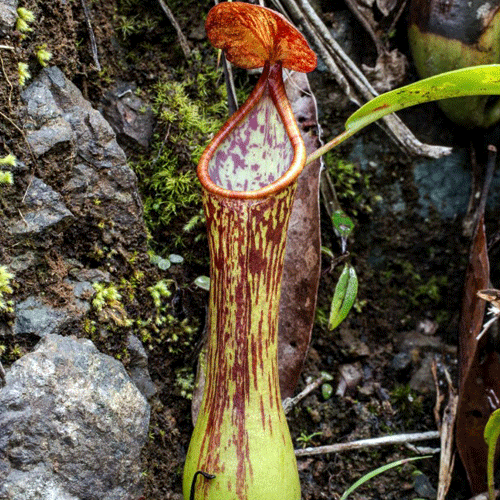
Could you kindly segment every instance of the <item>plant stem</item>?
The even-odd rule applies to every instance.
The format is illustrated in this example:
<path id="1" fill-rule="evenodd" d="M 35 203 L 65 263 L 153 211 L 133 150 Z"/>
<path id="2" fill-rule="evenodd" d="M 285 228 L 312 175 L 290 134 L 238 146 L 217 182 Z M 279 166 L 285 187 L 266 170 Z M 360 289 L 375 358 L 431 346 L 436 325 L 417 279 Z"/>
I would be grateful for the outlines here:
<path id="1" fill-rule="evenodd" d="M 352 130 L 346 130 L 308 156 L 306 160 L 306 165 L 314 161 L 330 150 L 349 138 L 358 131 L 358 129 Z"/>

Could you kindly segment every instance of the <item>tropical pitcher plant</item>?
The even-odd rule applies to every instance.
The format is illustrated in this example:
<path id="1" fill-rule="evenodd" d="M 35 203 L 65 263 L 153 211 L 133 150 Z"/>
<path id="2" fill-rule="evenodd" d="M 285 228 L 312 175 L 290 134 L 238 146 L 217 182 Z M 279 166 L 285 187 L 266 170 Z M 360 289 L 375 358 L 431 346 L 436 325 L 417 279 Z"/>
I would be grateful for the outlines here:
<path id="1" fill-rule="evenodd" d="M 278 310 L 287 229 L 297 180 L 304 166 L 360 129 L 384 115 L 410 105 L 438 98 L 477 93 L 489 94 L 500 93 L 500 67 L 476 67 L 468 73 L 442 79 L 443 75 L 392 92 L 371 101 L 352 116 L 347 123 L 345 132 L 307 158 L 305 147 L 285 92 L 282 75 L 283 68 L 293 71 L 310 72 L 316 67 L 316 57 L 301 34 L 281 15 L 269 9 L 241 2 L 223 2 L 210 11 L 206 21 L 207 36 L 215 47 L 223 50 L 228 61 L 243 68 L 263 68 L 262 75 L 246 102 L 225 124 L 209 144 L 199 162 L 198 174 L 202 187 L 210 253 L 210 290 L 205 384 L 202 403 L 188 451 L 184 470 L 183 491 L 185 500 L 299 500 L 301 496 L 295 455 L 280 397 L 277 356 Z"/>

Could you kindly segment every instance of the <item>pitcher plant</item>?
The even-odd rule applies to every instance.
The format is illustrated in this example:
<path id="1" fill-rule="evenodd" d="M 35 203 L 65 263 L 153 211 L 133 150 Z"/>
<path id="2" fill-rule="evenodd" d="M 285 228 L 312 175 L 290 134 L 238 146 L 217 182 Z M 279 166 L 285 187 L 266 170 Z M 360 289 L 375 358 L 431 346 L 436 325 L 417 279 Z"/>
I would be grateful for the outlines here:
<path id="1" fill-rule="evenodd" d="M 210 11 L 206 24 L 207 35 L 214 46 L 223 49 L 229 61 L 245 68 L 263 67 L 262 75 L 246 102 L 228 121 L 211 142 L 200 159 L 198 173 L 203 189 L 203 203 L 207 221 L 210 256 L 210 289 L 205 388 L 200 410 L 189 448 L 184 473 L 184 498 L 196 500 L 300 500 L 300 486 L 293 446 L 281 402 L 278 377 L 277 351 L 279 299 L 287 230 L 297 179 L 305 164 L 306 150 L 285 92 L 282 74 L 283 67 L 303 72 L 312 71 L 316 65 L 316 57 L 300 33 L 280 15 L 268 9 L 237 2 L 220 4 Z"/>

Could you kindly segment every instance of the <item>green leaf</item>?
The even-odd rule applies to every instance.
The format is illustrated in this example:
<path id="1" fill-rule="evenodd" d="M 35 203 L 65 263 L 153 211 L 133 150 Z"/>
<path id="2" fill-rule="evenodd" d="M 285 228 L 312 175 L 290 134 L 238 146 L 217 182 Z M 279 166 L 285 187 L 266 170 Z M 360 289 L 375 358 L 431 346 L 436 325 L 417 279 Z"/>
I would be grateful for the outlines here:
<path id="1" fill-rule="evenodd" d="M 321 246 L 321 253 L 328 256 L 329 257 L 333 260 L 334 259 L 334 255 L 332 251 L 327 247 L 325 246 Z"/>
<path id="2" fill-rule="evenodd" d="M 460 69 L 433 76 L 383 94 L 371 100 L 350 116 L 346 123 L 346 129 L 349 133 L 349 136 L 373 122 L 386 115 L 414 105 L 447 98 L 477 95 L 500 95 L 500 64 L 482 65 Z"/>
<path id="3" fill-rule="evenodd" d="M 350 264 L 346 264 L 336 285 L 330 311 L 329 323 L 328 326 L 330 330 L 335 329 L 346 317 L 353 305 L 356 297 L 357 296 L 358 284 L 357 276 L 354 268 Z"/>
<path id="4" fill-rule="evenodd" d="M 184 260 L 185 259 L 181 256 L 176 254 L 170 254 L 168 257 L 169 261 L 173 264 L 179 264 L 183 262 Z"/>
<path id="5" fill-rule="evenodd" d="M 494 466 L 497 442 L 500 435 L 500 409 L 496 409 L 490 416 L 484 430 L 484 438 L 488 447 L 487 469 L 488 497 L 491 499 L 495 498 L 494 487 Z"/>
<path id="6" fill-rule="evenodd" d="M 323 385 L 322 383 L 321 390 L 322 396 L 325 401 L 329 399 L 330 399 L 333 394 L 333 387 L 332 385 L 328 383 L 324 383 Z"/>
<path id="7" fill-rule="evenodd" d="M 199 276 L 194 280 L 194 284 L 200 288 L 204 290 L 209 291 L 210 289 L 210 278 L 206 276 Z"/>
<path id="8" fill-rule="evenodd" d="M 378 475 L 386 471 L 404 464 L 408 462 L 422 459 L 431 457 L 431 455 L 425 455 L 427 456 L 409 458 L 400 460 L 387 464 L 376 469 L 368 473 L 361 478 L 357 481 L 345 491 L 340 500 L 344 500 L 355 490 L 360 486 L 369 480 Z"/>
<path id="9" fill-rule="evenodd" d="M 333 212 L 332 217 L 331 217 L 335 232 L 341 239 L 341 243 L 342 253 L 344 254 L 346 250 L 347 238 L 352 231 L 354 227 L 354 222 L 341 210 L 337 210 Z"/>

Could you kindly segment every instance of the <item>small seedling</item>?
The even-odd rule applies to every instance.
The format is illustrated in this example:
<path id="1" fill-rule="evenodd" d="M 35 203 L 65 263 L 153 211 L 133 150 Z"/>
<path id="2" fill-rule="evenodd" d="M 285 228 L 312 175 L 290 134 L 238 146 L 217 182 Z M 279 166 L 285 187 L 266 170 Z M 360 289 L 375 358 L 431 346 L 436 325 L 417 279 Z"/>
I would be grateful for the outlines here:
<path id="1" fill-rule="evenodd" d="M 312 444 L 313 438 L 317 436 L 322 435 L 322 432 L 316 432 L 309 434 L 307 434 L 303 431 L 297 439 L 297 442 L 301 443 L 303 448 L 307 447 L 310 444 Z"/>

